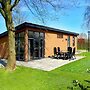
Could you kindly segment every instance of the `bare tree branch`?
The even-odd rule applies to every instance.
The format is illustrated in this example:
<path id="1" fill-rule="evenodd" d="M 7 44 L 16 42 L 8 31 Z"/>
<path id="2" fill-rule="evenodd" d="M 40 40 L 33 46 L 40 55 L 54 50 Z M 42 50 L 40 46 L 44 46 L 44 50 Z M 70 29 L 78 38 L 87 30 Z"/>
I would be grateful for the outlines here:
<path id="1" fill-rule="evenodd" d="M 55 9 L 56 6 L 53 4 L 48 0 L 45 1 L 48 3 Z"/>
<path id="2" fill-rule="evenodd" d="M 40 15 L 36 15 L 35 12 L 34 13 L 30 6 L 29 4 L 28 6 L 28 2 L 25 0 L 24 1 L 25 3 L 28 8 L 32 14 L 36 17 L 41 21 L 44 22 L 42 18 L 40 17 L 38 16 Z"/>
<path id="3" fill-rule="evenodd" d="M 29 6 L 27 2 L 25 1 L 27 0 L 24 0 L 24 1 L 28 8 L 31 12 L 32 14 L 36 16 Z"/>
<path id="4" fill-rule="evenodd" d="M 11 10 L 18 4 L 20 0 L 15 0 L 12 6 L 11 5 Z"/>
<path id="5" fill-rule="evenodd" d="M 2 8 L 0 8 L 0 12 L 5 19 L 5 13 Z"/>
<path id="6" fill-rule="evenodd" d="M 67 9 L 65 7 L 68 7 L 68 6 L 66 6 L 66 3 L 63 0 L 24 0 L 24 1 L 26 5 L 30 11 L 34 16 L 37 17 L 39 20 L 43 22 L 46 22 L 48 18 L 50 19 L 51 18 L 52 19 L 52 15 L 55 15 L 55 17 L 54 18 L 56 19 L 56 18 L 58 18 L 58 14 L 57 17 L 56 17 L 56 13 L 58 13 L 61 9 Z M 48 11 L 52 9 L 52 12 Z M 55 14 L 52 14 L 52 12 L 55 12 Z M 51 17 L 49 18 L 49 17 Z M 46 20 L 46 21 L 45 20 Z"/>
<path id="7" fill-rule="evenodd" d="M 84 16 L 85 24 L 85 26 L 88 30 L 90 27 L 90 6 L 87 6 Z"/>
<path id="8" fill-rule="evenodd" d="M 23 14 L 21 10 L 22 8 L 22 4 L 20 4 L 16 6 L 13 10 L 14 11 L 13 14 L 13 19 L 15 26 L 20 24 L 26 21 L 27 17 L 27 16 L 24 12 Z"/>

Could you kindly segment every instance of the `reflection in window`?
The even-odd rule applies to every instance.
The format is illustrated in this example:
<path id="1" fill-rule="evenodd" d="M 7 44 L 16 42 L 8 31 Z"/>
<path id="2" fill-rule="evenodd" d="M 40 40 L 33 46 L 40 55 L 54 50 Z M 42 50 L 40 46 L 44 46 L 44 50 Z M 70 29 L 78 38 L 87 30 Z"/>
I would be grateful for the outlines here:
<path id="1" fill-rule="evenodd" d="M 22 32 L 20 33 L 19 34 L 20 39 L 22 37 L 23 39 L 24 35 L 24 32 Z"/>
<path id="2" fill-rule="evenodd" d="M 37 39 L 35 39 L 35 47 L 38 48 L 39 44 L 39 40 Z"/>
<path id="3" fill-rule="evenodd" d="M 34 36 L 34 35 L 33 31 L 29 31 L 28 33 L 28 37 L 31 38 L 35 37 Z"/>
<path id="4" fill-rule="evenodd" d="M 40 33 L 40 38 L 44 38 L 44 33 Z"/>
<path id="5" fill-rule="evenodd" d="M 39 37 L 39 32 L 35 32 L 34 35 L 34 36 L 37 40 Z"/>
<path id="6" fill-rule="evenodd" d="M 24 58 L 24 32 L 20 32 L 22 33 L 16 34 L 16 56 L 17 60 L 23 60 Z"/>

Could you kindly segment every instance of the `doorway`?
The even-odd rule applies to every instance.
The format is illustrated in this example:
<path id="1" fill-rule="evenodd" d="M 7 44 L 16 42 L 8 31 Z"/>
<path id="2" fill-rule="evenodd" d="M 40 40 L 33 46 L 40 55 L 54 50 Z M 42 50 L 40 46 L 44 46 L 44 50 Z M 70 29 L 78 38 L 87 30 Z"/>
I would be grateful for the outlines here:
<path id="1" fill-rule="evenodd" d="M 38 59 L 45 57 L 44 56 L 44 33 L 38 32 L 33 32 L 33 38 L 29 38 L 29 60 Z"/>

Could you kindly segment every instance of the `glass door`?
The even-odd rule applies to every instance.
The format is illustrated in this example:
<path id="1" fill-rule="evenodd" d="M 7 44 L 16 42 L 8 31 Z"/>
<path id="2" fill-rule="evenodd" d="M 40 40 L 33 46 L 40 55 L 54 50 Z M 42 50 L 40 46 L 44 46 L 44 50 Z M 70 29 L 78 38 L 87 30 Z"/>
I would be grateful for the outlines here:
<path id="1" fill-rule="evenodd" d="M 38 32 L 33 32 L 29 31 L 29 38 L 30 36 L 29 41 L 29 60 L 43 58 L 44 56 L 44 33 Z M 32 39 L 31 37 L 32 34 Z"/>
<path id="2" fill-rule="evenodd" d="M 38 59 L 39 57 L 39 32 L 34 32 L 34 59 Z"/>
<path id="3" fill-rule="evenodd" d="M 29 40 L 29 60 L 32 59 L 30 60 L 34 59 L 34 40 L 35 39 L 31 38 Z"/>
<path id="4" fill-rule="evenodd" d="M 39 40 L 38 39 L 34 39 L 34 59 L 38 59 L 39 57 Z"/>

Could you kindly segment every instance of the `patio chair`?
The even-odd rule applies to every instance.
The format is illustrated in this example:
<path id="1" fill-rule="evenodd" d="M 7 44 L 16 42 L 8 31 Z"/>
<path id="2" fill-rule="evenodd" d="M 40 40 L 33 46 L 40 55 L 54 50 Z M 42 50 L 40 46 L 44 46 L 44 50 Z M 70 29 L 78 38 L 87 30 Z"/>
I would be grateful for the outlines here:
<path id="1" fill-rule="evenodd" d="M 61 53 L 60 47 L 57 47 L 57 52 L 58 50 L 57 55 L 58 53 L 58 59 L 63 59 L 64 57 L 64 53 Z"/>
<path id="2" fill-rule="evenodd" d="M 68 51 L 69 52 L 65 53 L 65 59 L 71 59 L 72 57 L 72 47 L 68 47 L 67 51 L 68 49 Z"/>
<path id="3" fill-rule="evenodd" d="M 75 46 L 73 49 L 72 55 L 72 59 L 76 59 L 75 54 Z"/>
<path id="4" fill-rule="evenodd" d="M 70 52 L 71 48 L 72 47 L 68 47 L 67 50 L 68 51 Z"/>
<path id="5" fill-rule="evenodd" d="M 61 58 L 61 54 L 60 47 L 57 47 L 57 55 L 58 53 L 57 57 L 60 59 Z"/>
<path id="6" fill-rule="evenodd" d="M 57 47 L 58 53 L 59 55 L 60 53 L 60 47 Z"/>
<path id="7" fill-rule="evenodd" d="M 53 50 L 54 52 L 54 56 L 53 57 L 57 59 L 58 58 L 57 49 L 55 46 Z"/>

